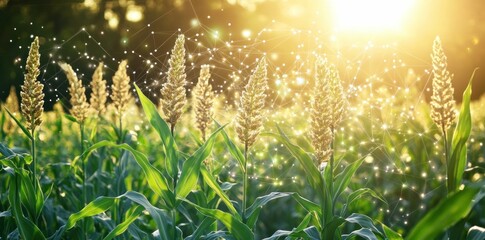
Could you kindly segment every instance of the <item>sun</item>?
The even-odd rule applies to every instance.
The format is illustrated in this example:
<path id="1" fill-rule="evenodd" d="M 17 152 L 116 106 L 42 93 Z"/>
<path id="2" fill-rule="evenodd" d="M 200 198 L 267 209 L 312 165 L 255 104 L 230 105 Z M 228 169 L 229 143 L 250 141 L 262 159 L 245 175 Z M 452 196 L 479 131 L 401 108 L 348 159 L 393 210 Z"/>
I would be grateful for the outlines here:
<path id="1" fill-rule="evenodd" d="M 391 31 L 395 30 L 398 31 L 402 26 L 405 18 L 413 4 L 414 0 L 331 0 L 331 4 L 332 10 L 334 27 L 338 31 Z"/>

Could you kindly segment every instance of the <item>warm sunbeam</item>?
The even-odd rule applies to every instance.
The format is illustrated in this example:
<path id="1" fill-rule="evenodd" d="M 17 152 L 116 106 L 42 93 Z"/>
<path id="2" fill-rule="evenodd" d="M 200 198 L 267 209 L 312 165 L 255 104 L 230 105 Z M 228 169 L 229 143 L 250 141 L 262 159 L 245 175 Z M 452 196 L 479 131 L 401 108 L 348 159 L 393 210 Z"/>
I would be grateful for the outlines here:
<path id="1" fill-rule="evenodd" d="M 402 26 L 403 20 L 408 12 L 414 1 L 412 0 L 332 0 L 333 16 L 335 29 L 338 31 L 378 31 L 399 30 Z"/>

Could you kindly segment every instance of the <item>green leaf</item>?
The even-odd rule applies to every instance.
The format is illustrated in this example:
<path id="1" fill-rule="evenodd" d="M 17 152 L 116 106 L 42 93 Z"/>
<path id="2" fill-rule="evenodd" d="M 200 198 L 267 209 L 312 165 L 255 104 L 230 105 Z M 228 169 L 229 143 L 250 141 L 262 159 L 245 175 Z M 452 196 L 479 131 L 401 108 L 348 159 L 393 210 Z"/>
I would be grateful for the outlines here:
<path id="1" fill-rule="evenodd" d="M 3 156 L 7 158 L 12 157 L 16 155 L 12 150 L 2 143 L 0 143 L 0 152 Z"/>
<path id="2" fill-rule="evenodd" d="M 231 155 L 238 161 L 241 172 L 245 172 L 245 161 L 244 156 L 240 150 L 229 137 L 225 131 L 226 130 L 222 130 L 222 134 L 224 138 L 224 140 Z M 219 128 L 221 126 L 217 121 L 216 124 Z"/>
<path id="3" fill-rule="evenodd" d="M 60 229 L 61 233 L 60 234 L 56 232 L 56 236 L 59 237 L 62 233 L 62 231 L 72 229 L 78 221 L 84 218 L 93 216 L 101 213 L 106 211 L 113 206 L 115 199 L 125 197 L 138 204 L 142 206 L 151 215 L 155 222 L 158 228 L 160 235 L 161 239 L 165 240 L 169 240 L 171 238 L 168 235 L 168 228 L 169 224 L 166 220 L 168 218 L 161 209 L 156 208 L 147 200 L 145 196 L 137 192 L 129 191 L 124 194 L 117 197 L 99 197 L 91 202 L 80 211 L 71 215 L 68 220 L 64 229 Z M 115 235 L 119 233 L 120 234 L 126 230 L 129 226 L 136 218 L 141 210 L 139 208 L 135 208 L 132 214 L 128 217 L 131 222 L 127 222 L 128 220 L 119 225 L 112 231 Z M 115 237 L 110 234 L 106 237 Z"/>
<path id="4" fill-rule="evenodd" d="M 160 115 L 157 110 L 156 106 L 146 97 L 135 83 L 135 87 L 146 116 L 150 123 L 157 131 L 162 141 L 163 145 L 165 149 L 167 159 L 166 164 L 167 171 L 172 177 L 176 178 L 178 175 L 178 155 L 177 153 L 178 149 L 171 132 L 170 128 Z"/>
<path id="5" fill-rule="evenodd" d="M 372 230 L 372 232 L 376 232 L 377 233 L 382 234 L 377 228 L 374 224 L 372 219 L 369 217 L 365 215 L 356 213 L 354 213 L 349 216 L 350 217 L 345 218 L 345 221 L 349 223 L 357 224 L 359 225 L 363 228 Z"/>
<path id="6" fill-rule="evenodd" d="M 70 121 L 74 123 L 79 123 L 75 117 L 69 114 L 64 114 L 64 117 Z"/>
<path id="7" fill-rule="evenodd" d="M 474 226 L 470 228 L 467 235 L 466 240 L 481 240 L 485 239 L 485 228 L 480 227 L 476 226 Z"/>
<path id="8" fill-rule="evenodd" d="M 4 107 L 4 108 L 10 116 L 16 123 L 21 129 L 26 136 L 30 139 L 32 140 L 33 138 L 32 134 L 28 131 L 26 127 L 13 115 L 8 109 Z"/>
<path id="9" fill-rule="evenodd" d="M 379 200 L 387 205 L 387 203 L 382 196 L 371 189 L 367 188 L 361 188 L 354 191 L 350 194 L 349 195 L 347 199 L 347 203 L 345 204 L 349 205 L 357 199 L 363 196 L 364 194 L 368 194 L 374 198 Z"/>
<path id="10" fill-rule="evenodd" d="M 184 162 L 181 175 L 176 187 L 177 197 L 181 198 L 185 198 L 190 192 L 196 186 L 199 174 L 202 161 L 208 157 L 212 150 L 216 136 L 224 127 L 224 126 L 213 132 L 206 142 L 188 159 Z"/>
<path id="11" fill-rule="evenodd" d="M 460 111 L 459 118 L 453 134 L 451 147 L 452 153 L 448 163 L 448 174 L 447 178 L 448 190 L 450 193 L 456 191 L 460 185 L 462 180 L 463 174 L 466 166 L 467 148 L 466 144 L 470 135 L 472 125 L 470 109 L 470 101 L 472 89 L 472 81 L 474 76 L 477 69 L 475 69 L 471 77 L 467 87 L 463 94 L 462 105 Z"/>
<path id="12" fill-rule="evenodd" d="M 480 189 L 467 188 L 465 189 L 451 194 L 432 209 L 420 220 L 410 232 L 406 239 L 410 240 L 431 239 L 435 239 L 438 235 L 457 222 L 468 215 L 473 205 L 473 199 Z"/>
<path id="13" fill-rule="evenodd" d="M 21 206 L 21 202 L 18 192 L 19 194 L 20 187 L 19 183 L 20 179 L 17 174 L 15 174 L 9 185 L 9 195 L 8 197 L 11 208 L 11 213 L 14 218 L 19 232 L 23 239 L 29 239 L 38 240 L 45 239 L 45 237 L 38 227 L 30 220 L 23 215 Z"/>
<path id="14" fill-rule="evenodd" d="M 356 161 L 349 165 L 339 174 L 335 177 L 334 183 L 331 183 L 337 188 L 334 188 L 333 201 L 334 205 L 338 199 L 338 198 L 343 191 L 347 188 L 351 180 L 351 179 L 364 160 L 364 158 L 361 159 Z"/>
<path id="15" fill-rule="evenodd" d="M 323 233 L 322 238 L 325 239 L 335 239 L 338 234 L 337 233 L 340 226 L 346 221 L 345 219 L 338 216 L 334 216 L 329 222 L 326 222 L 324 227 L 323 228 Z"/>
<path id="16" fill-rule="evenodd" d="M 110 240 L 117 236 L 121 235 L 122 234 L 127 230 L 131 223 L 133 223 L 141 214 L 144 209 L 142 206 L 137 205 L 137 206 L 132 207 L 131 210 L 127 211 L 130 213 L 126 216 L 125 215 L 125 220 L 114 228 L 104 239 L 105 240 Z"/>
<path id="17" fill-rule="evenodd" d="M 20 196 L 22 205 L 25 207 L 29 215 L 30 219 L 38 219 L 41 213 L 42 209 L 44 205 L 44 197 L 39 184 L 38 179 L 34 180 L 37 185 L 36 191 L 34 187 L 27 171 L 23 169 L 16 169 L 17 176 L 20 178 Z"/>
<path id="18" fill-rule="evenodd" d="M 246 213 L 248 217 L 246 218 L 251 220 L 252 221 L 248 221 L 247 224 L 250 228 L 253 228 L 258 218 L 259 213 L 261 208 L 269 202 L 283 197 L 287 197 L 292 195 L 292 193 L 274 192 L 272 192 L 267 195 L 258 197 L 251 206 L 247 209 Z"/>
<path id="19" fill-rule="evenodd" d="M 126 193 L 122 195 L 122 196 L 127 198 L 136 203 L 144 207 L 152 217 L 154 220 L 158 228 L 161 239 L 166 240 L 170 240 L 168 227 L 169 225 L 168 221 L 166 221 L 170 218 L 166 215 L 164 211 L 160 209 L 153 206 L 148 200 L 145 196 L 137 192 L 131 191 L 130 191 Z"/>
<path id="20" fill-rule="evenodd" d="M 292 144 L 282 130 L 277 126 L 280 135 L 272 134 L 267 134 L 281 141 L 290 152 L 300 163 L 304 169 L 308 180 L 310 184 L 315 191 L 321 195 L 324 188 L 322 178 L 320 172 L 315 165 L 312 159 L 303 149 L 296 145 Z"/>
<path id="21" fill-rule="evenodd" d="M 319 215 L 321 215 L 321 209 L 320 205 L 317 204 L 305 198 L 304 198 L 297 193 L 293 193 L 292 196 L 303 208 L 309 212 L 315 212 Z"/>
<path id="22" fill-rule="evenodd" d="M 375 234 L 369 229 L 365 228 L 361 228 L 352 232 L 349 234 L 345 234 L 342 236 L 342 240 L 352 239 L 353 237 L 358 236 L 364 239 L 369 240 L 377 240 L 377 238 Z"/>
<path id="23" fill-rule="evenodd" d="M 145 174 L 147 182 L 151 189 L 155 193 L 163 198 L 166 203 L 169 207 L 175 206 L 175 198 L 170 190 L 169 191 L 168 185 L 165 179 L 158 169 L 151 165 L 146 156 L 142 153 L 134 149 L 127 144 L 118 145 L 114 143 L 109 141 L 104 140 L 94 144 L 82 154 L 83 161 L 88 158 L 91 153 L 95 150 L 102 147 L 113 147 L 126 150 L 130 152 L 133 155 L 134 159 L 137 163 L 142 169 Z"/>
<path id="24" fill-rule="evenodd" d="M 385 236 L 388 240 L 401 240 L 403 239 L 401 235 L 393 230 L 389 228 L 389 227 L 382 223 L 381 224 L 381 225 L 383 229 Z"/>
<path id="25" fill-rule="evenodd" d="M 84 218 L 93 216 L 102 213 L 106 211 L 111 207 L 112 207 L 114 203 L 116 198 L 114 197 L 98 197 L 98 198 L 94 200 L 91 202 L 78 212 L 70 215 L 66 224 L 66 230 L 73 228 L 78 221 Z"/>
<path id="26" fill-rule="evenodd" d="M 237 220 L 242 220 L 239 216 L 237 211 L 231 202 L 229 198 L 222 189 L 211 174 L 209 173 L 205 167 L 200 168 L 204 181 L 219 197 L 225 204 L 226 206 L 229 210 L 234 216 L 238 216 L 240 218 Z"/>
<path id="27" fill-rule="evenodd" d="M 212 226 L 215 221 L 215 219 L 211 217 L 205 217 L 197 228 L 192 234 L 193 235 L 188 236 L 185 240 L 194 240 L 201 239 L 202 234 L 206 234 L 212 230 Z"/>
<path id="28" fill-rule="evenodd" d="M 275 240 L 280 239 L 283 237 L 287 237 L 284 239 L 295 239 L 316 240 L 320 240 L 319 234 L 317 229 L 313 226 L 300 230 L 294 230 L 290 231 L 284 230 L 279 230 L 274 233 L 271 237 L 265 238 L 262 240 Z"/>
<path id="29" fill-rule="evenodd" d="M 227 229 L 236 239 L 243 240 L 254 240 L 254 235 L 248 227 L 238 219 L 234 216 L 230 214 L 217 209 L 211 209 L 203 208 L 187 200 L 183 200 L 186 202 L 196 208 L 198 212 L 208 217 L 214 218 L 218 220 L 225 225 Z"/>

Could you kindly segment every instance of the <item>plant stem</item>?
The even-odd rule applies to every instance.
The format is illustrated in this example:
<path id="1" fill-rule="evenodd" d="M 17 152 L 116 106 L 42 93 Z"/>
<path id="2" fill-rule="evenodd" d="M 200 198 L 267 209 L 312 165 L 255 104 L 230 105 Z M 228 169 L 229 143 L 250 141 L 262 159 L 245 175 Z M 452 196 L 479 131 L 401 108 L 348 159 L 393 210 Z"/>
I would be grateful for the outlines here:
<path id="1" fill-rule="evenodd" d="M 173 239 L 177 239 L 176 218 L 176 208 L 174 208 L 173 210 L 172 208 L 172 212 L 173 230 Z M 174 170 L 173 168 L 174 173 L 173 180 L 173 188 L 175 200 L 177 197 L 177 192 L 176 190 L 178 178 L 178 173 L 177 166 Z M 174 132 L 175 124 L 171 124 L 170 129 L 171 127 L 171 133 L 173 138 L 175 138 L 174 136 Z M 178 161 L 178 160 L 179 159 L 175 160 Z"/>
<path id="2" fill-rule="evenodd" d="M 246 213 L 247 197 L 248 179 L 248 155 L 247 157 L 248 151 L 248 145 L 249 144 L 245 143 L 244 156 L 244 162 L 245 160 L 244 167 L 243 186 L 243 190 L 242 209 L 242 215 L 243 221 L 245 224 L 246 220 Z"/>
<path id="3" fill-rule="evenodd" d="M 447 196 L 450 191 L 450 187 L 448 184 L 448 172 L 449 154 L 449 150 L 447 137 L 447 133 L 445 128 L 443 124 L 442 124 L 441 128 L 443 136 L 444 145 L 445 153 L 445 175 L 447 179 L 446 182 L 447 182 L 446 187 L 446 194 Z"/>
<path id="4" fill-rule="evenodd" d="M 329 161 L 330 163 L 330 182 L 325 184 L 328 184 L 329 188 L 329 192 L 331 193 L 328 195 L 332 197 L 330 198 L 333 198 L 334 195 L 334 191 L 333 187 L 334 181 L 334 177 L 333 173 L 334 169 L 334 149 L 335 143 L 334 145 L 335 139 L 335 130 L 332 126 L 331 131 L 332 136 L 331 145 L 331 153 Z M 335 205 L 334 199 L 331 199 L 327 200 L 330 201 L 331 205 L 331 209 L 330 216 L 332 219 L 334 215 L 334 211 Z"/>
<path id="5" fill-rule="evenodd" d="M 124 143 L 123 142 L 123 133 L 122 126 L 123 128 L 122 123 L 122 116 L 120 112 L 119 119 L 119 135 L 118 144 Z"/>
<path id="6" fill-rule="evenodd" d="M 87 173 L 85 161 L 83 157 L 84 149 L 84 126 L 83 122 L 79 122 L 80 132 L 80 143 L 81 155 L 80 153 L 81 159 L 83 173 L 82 190 L 83 203 L 83 207 L 85 207 L 87 203 L 86 179 Z M 87 230 L 87 224 L 86 220 L 83 220 L 82 225 L 85 239 L 88 239 Z"/>
<path id="7" fill-rule="evenodd" d="M 32 165 L 33 179 L 34 191 L 38 190 L 37 189 L 36 178 L 37 180 L 36 161 L 36 154 L 35 137 L 35 129 L 32 129 L 31 132 L 32 137 L 31 140 L 31 149 L 32 161 Z"/>

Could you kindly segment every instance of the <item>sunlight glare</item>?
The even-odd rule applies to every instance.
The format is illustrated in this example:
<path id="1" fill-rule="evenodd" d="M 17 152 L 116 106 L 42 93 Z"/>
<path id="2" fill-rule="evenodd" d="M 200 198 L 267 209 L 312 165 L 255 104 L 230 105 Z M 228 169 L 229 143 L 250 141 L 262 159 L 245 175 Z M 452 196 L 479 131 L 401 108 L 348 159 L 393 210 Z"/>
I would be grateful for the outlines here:
<path id="1" fill-rule="evenodd" d="M 414 0 L 332 0 L 333 17 L 334 25 L 337 31 L 377 31 L 398 30 L 402 25 L 403 20 L 414 2 Z"/>

